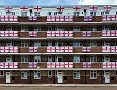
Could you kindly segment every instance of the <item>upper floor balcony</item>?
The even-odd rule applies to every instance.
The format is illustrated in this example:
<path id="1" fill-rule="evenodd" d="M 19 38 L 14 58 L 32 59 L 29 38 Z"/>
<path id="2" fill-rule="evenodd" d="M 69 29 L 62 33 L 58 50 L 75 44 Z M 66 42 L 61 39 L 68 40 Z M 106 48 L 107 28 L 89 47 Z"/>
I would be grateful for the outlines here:
<path id="1" fill-rule="evenodd" d="M 18 69 L 25 70 L 59 70 L 57 69 L 62 70 L 116 70 L 117 64 L 117 62 L 82 62 L 78 63 L 70 62 L 43 62 L 45 63 L 41 62 L 40 63 L 34 62 L 21 63 L 15 62 L 0 62 L 0 69 L 2 70 L 4 69 L 9 70 L 7 69 L 11 70 L 15 70 L 13 69 L 18 70 Z"/>

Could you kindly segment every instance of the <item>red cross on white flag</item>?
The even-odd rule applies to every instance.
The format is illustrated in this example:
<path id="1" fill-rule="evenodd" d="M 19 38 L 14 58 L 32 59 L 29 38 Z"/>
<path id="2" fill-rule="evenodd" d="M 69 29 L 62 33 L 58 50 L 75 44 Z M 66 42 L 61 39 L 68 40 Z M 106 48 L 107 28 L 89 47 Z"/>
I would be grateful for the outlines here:
<path id="1" fill-rule="evenodd" d="M 37 6 L 35 7 L 34 8 L 35 11 L 40 11 L 42 8 L 38 6 Z"/>
<path id="2" fill-rule="evenodd" d="M 102 32 L 102 36 L 110 36 L 111 34 L 112 33 L 108 30 L 103 30 Z"/>
<path id="3" fill-rule="evenodd" d="M 65 37 L 73 37 L 73 31 L 65 31 L 64 34 L 65 32 Z"/>
<path id="4" fill-rule="evenodd" d="M 9 47 L 0 47 L 0 52 L 9 52 Z"/>
<path id="5" fill-rule="evenodd" d="M 37 52 L 37 49 L 39 48 L 35 47 L 29 47 L 29 52 Z"/>
<path id="6" fill-rule="evenodd" d="M 111 36 L 117 36 L 117 30 L 111 30 L 113 31 L 109 31 L 111 32 Z"/>
<path id="7" fill-rule="evenodd" d="M 83 62 L 83 68 L 91 68 L 91 62 Z"/>
<path id="8" fill-rule="evenodd" d="M 47 46 L 47 52 L 55 52 L 55 47 L 53 47 L 49 46 L 48 48 Z"/>
<path id="9" fill-rule="evenodd" d="M 58 6 L 57 9 L 57 10 L 61 12 L 65 9 L 61 6 Z"/>
<path id="10" fill-rule="evenodd" d="M 65 62 L 65 68 L 73 68 L 73 62 Z"/>
<path id="11" fill-rule="evenodd" d="M 47 68 L 55 68 L 55 62 L 47 62 Z"/>
<path id="12" fill-rule="evenodd" d="M 65 47 L 65 52 L 73 52 L 73 47 Z"/>
<path id="13" fill-rule="evenodd" d="M 87 37 L 91 36 L 91 31 L 83 31 L 82 34 L 82 36 Z"/>
<path id="14" fill-rule="evenodd" d="M 56 21 L 64 21 L 64 16 L 56 16 Z"/>
<path id="15" fill-rule="evenodd" d="M 37 20 L 37 16 L 28 16 L 28 19 L 32 21 L 36 21 Z"/>
<path id="16" fill-rule="evenodd" d="M 104 10 L 108 11 L 111 10 L 112 7 L 107 5 L 108 6 L 104 6 Z"/>
<path id="17" fill-rule="evenodd" d="M 110 52 L 111 49 L 110 46 L 102 46 L 102 52 Z"/>
<path id="18" fill-rule="evenodd" d="M 111 19 L 111 15 L 103 15 L 102 18 L 103 21 L 110 21 Z"/>
<path id="19" fill-rule="evenodd" d="M 47 21 L 55 21 L 55 16 L 47 16 Z"/>
<path id="20" fill-rule="evenodd" d="M 8 68 L 9 67 L 9 63 L 5 62 L 0 62 L 0 68 Z"/>
<path id="21" fill-rule="evenodd" d="M 64 62 L 56 62 L 56 68 L 64 68 Z"/>
<path id="22" fill-rule="evenodd" d="M 92 18 L 94 17 L 90 16 L 84 16 L 84 21 L 92 21 Z"/>
<path id="23" fill-rule="evenodd" d="M 113 68 L 117 68 L 117 62 L 111 62 L 111 67 Z"/>
<path id="24" fill-rule="evenodd" d="M 11 11 L 12 10 L 12 6 L 5 6 L 4 9 L 8 11 Z"/>
<path id="25" fill-rule="evenodd" d="M 18 63 L 16 62 L 13 62 L 9 63 L 9 68 L 18 68 Z"/>
<path id="26" fill-rule="evenodd" d="M 65 16 L 65 21 L 73 21 L 73 16 Z"/>
<path id="27" fill-rule="evenodd" d="M 37 32 L 35 31 L 30 31 L 29 33 L 29 37 L 30 36 L 32 37 L 37 36 Z"/>
<path id="28" fill-rule="evenodd" d="M 36 68 L 37 66 L 37 62 L 29 62 L 29 68 Z"/>
<path id="29" fill-rule="evenodd" d="M 97 10 L 97 6 L 90 6 L 90 8 L 89 6 L 90 10 Z"/>
<path id="30" fill-rule="evenodd" d="M 91 47 L 82 47 L 82 51 L 85 52 L 91 52 Z"/>
<path id="31" fill-rule="evenodd" d="M 56 31 L 56 37 L 63 37 L 64 35 L 64 31 Z"/>
<path id="32" fill-rule="evenodd" d="M 9 36 L 13 37 L 17 37 L 18 35 L 18 31 L 9 31 Z"/>
<path id="33" fill-rule="evenodd" d="M 73 6 L 73 10 L 77 11 L 80 10 L 81 10 L 81 6 Z"/>
<path id="34" fill-rule="evenodd" d="M 0 31 L 0 36 L 3 37 L 8 37 L 9 35 L 9 31 Z"/>
<path id="35" fill-rule="evenodd" d="M 56 47 L 56 52 L 64 52 L 64 47 Z"/>
<path id="36" fill-rule="evenodd" d="M 47 36 L 50 37 L 55 37 L 55 31 L 47 31 Z"/>
<path id="37" fill-rule="evenodd" d="M 18 47 L 9 47 L 9 52 L 18 52 Z"/>
<path id="38" fill-rule="evenodd" d="M 103 68 L 111 68 L 111 62 L 103 62 Z"/>
<path id="39" fill-rule="evenodd" d="M 0 16 L 0 20 L 3 21 L 9 21 L 9 16 Z"/>
<path id="40" fill-rule="evenodd" d="M 9 21 L 18 21 L 18 16 L 9 16 Z"/>
<path id="41" fill-rule="evenodd" d="M 117 52 L 117 46 L 111 46 L 111 52 Z"/>
<path id="42" fill-rule="evenodd" d="M 20 9 L 22 11 L 27 11 L 28 9 L 28 7 L 26 6 L 21 6 Z"/>
<path id="43" fill-rule="evenodd" d="M 117 19 L 117 15 L 111 15 L 111 19 L 112 21 L 116 21 Z"/>

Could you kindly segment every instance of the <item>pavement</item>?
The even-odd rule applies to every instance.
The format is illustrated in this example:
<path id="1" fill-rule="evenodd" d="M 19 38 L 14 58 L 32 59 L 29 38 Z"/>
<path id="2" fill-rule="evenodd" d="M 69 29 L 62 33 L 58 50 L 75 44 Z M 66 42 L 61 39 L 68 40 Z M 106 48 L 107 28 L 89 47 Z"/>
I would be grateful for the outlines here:
<path id="1" fill-rule="evenodd" d="M 0 84 L 0 87 L 117 87 L 117 84 Z"/>

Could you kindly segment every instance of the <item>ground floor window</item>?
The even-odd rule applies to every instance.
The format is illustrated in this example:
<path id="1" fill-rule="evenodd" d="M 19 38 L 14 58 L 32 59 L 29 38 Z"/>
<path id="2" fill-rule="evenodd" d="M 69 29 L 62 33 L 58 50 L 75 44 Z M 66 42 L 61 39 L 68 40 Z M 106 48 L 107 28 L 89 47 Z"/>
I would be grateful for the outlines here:
<path id="1" fill-rule="evenodd" d="M 80 79 L 80 71 L 74 71 L 73 76 L 74 79 Z"/>
<path id="2" fill-rule="evenodd" d="M 21 74 L 21 79 L 27 79 L 27 71 L 22 71 Z"/>
<path id="3" fill-rule="evenodd" d="M 97 71 L 90 71 L 90 79 L 97 79 Z"/>
<path id="4" fill-rule="evenodd" d="M 34 71 L 34 79 L 41 79 L 41 71 Z"/>
<path id="5" fill-rule="evenodd" d="M 4 71 L 0 71 L 0 77 L 4 77 Z"/>
<path id="6" fill-rule="evenodd" d="M 52 71 L 48 71 L 48 76 L 49 78 L 52 77 Z"/>

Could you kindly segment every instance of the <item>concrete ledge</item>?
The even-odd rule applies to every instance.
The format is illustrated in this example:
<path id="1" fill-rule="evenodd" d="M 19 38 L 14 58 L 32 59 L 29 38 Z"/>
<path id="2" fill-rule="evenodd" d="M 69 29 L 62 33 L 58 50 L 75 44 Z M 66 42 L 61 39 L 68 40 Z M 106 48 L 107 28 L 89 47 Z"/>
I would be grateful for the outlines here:
<path id="1" fill-rule="evenodd" d="M 117 84 L 0 84 L 0 87 L 116 87 L 117 85 Z"/>

